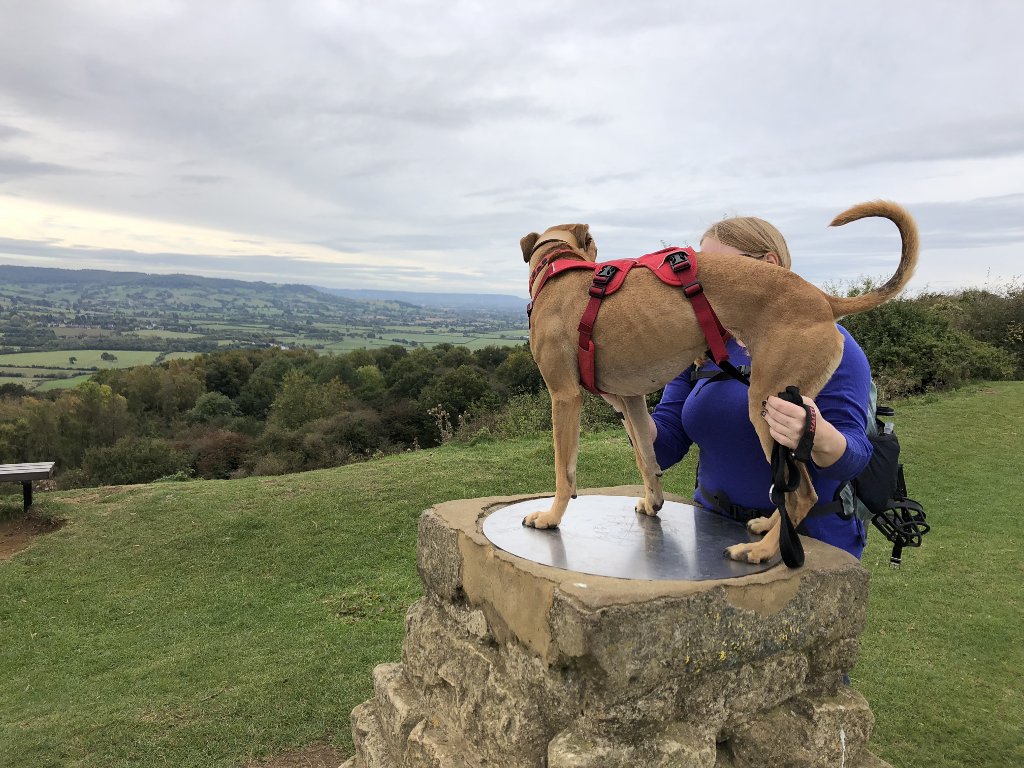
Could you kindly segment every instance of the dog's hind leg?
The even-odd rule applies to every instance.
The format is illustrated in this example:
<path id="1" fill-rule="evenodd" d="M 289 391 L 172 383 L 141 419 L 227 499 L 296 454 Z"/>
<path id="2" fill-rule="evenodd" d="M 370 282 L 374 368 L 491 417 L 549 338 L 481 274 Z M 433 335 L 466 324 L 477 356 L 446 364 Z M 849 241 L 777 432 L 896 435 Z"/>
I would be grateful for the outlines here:
<path id="1" fill-rule="evenodd" d="M 650 428 L 650 421 L 645 397 L 641 395 L 635 396 L 619 396 L 623 407 L 627 431 L 632 442 L 637 465 L 643 479 L 645 490 L 645 497 L 637 501 L 636 511 L 649 515 L 656 515 L 664 505 L 664 496 L 660 481 L 661 472 L 654 451 Z"/>
<path id="2" fill-rule="evenodd" d="M 523 525 L 538 528 L 550 528 L 557 527 L 566 510 L 569 501 L 576 491 L 576 468 L 575 464 L 578 453 L 582 399 L 582 392 L 577 388 L 573 391 L 552 393 L 552 421 L 554 444 L 554 454 L 556 473 L 556 494 L 552 505 L 547 511 L 531 513 L 524 518 Z"/>
<path id="3" fill-rule="evenodd" d="M 753 563 L 762 563 L 779 553 L 780 525 L 780 513 L 777 509 L 770 518 L 757 518 L 747 525 L 751 533 L 764 533 L 764 537 L 758 542 L 738 544 L 727 548 L 725 552 L 731 559 Z M 763 380 L 757 381 L 752 379 L 749 397 L 749 416 L 761 443 L 766 459 L 770 462 L 775 442 L 770 433 L 770 429 L 762 414 L 762 403 L 769 395 L 784 388 L 779 382 L 784 379 L 785 374 L 769 386 Z M 818 499 L 805 464 L 797 462 L 800 481 L 796 491 L 785 494 L 787 511 L 794 528 L 800 524 Z"/>

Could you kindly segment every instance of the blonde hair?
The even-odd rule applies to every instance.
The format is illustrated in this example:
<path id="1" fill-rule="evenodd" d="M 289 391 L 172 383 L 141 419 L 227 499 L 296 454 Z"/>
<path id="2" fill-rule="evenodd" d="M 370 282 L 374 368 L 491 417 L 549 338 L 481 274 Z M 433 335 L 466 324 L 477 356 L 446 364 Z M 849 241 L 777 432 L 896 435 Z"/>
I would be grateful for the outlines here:
<path id="1" fill-rule="evenodd" d="M 791 256 L 785 240 L 780 231 L 767 221 L 754 217 L 731 217 L 715 223 L 704 234 L 700 240 L 710 237 L 725 245 L 736 248 L 745 253 L 757 257 L 772 252 L 776 254 L 779 260 L 779 265 L 791 270 Z"/>

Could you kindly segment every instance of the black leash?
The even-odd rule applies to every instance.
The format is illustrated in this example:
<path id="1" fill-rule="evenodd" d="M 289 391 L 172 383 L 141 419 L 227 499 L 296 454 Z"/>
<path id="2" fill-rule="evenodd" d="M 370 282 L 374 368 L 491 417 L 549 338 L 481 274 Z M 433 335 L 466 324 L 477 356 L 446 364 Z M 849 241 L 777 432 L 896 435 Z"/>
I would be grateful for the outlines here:
<path id="1" fill-rule="evenodd" d="M 802 546 L 785 504 L 785 493 L 795 491 L 800 484 L 800 476 L 796 461 L 805 462 L 810 460 L 816 426 L 816 415 L 814 409 L 804 404 L 797 386 L 788 386 L 784 392 L 777 393 L 779 398 L 804 408 L 805 414 L 805 430 L 795 450 L 791 450 L 776 442 L 772 451 L 771 468 L 773 483 L 770 493 L 771 500 L 780 513 L 780 552 L 784 563 L 792 569 L 802 566 L 805 558 Z M 712 376 L 712 381 L 731 377 L 750 387 L 749 367 L 738 368 L 726 359 L 718 363 L 721 372 Z M 694 380 L 703 376 L 695 372 Z"/>
<path id="2" fill-rule="evenodd" d="M 783 561 L 789 568 L 797 568 L 804 564 L 804 554 L 802 546 L 785 504 L 785 494 L 796 490 L 801 482 L 797 462 L 807 462 L 810 458 L 816 425 L 814 409 L 804 404 L 797 386 L 788 386 L 785 391 L 778 394 L 778 398 L 805 408 L 805 430 L 795 450 L 791 450 L 776 442 L 772 452 L 771 467 L 773 484 L 769 495 L 780 514 L 780 550 Z"/>

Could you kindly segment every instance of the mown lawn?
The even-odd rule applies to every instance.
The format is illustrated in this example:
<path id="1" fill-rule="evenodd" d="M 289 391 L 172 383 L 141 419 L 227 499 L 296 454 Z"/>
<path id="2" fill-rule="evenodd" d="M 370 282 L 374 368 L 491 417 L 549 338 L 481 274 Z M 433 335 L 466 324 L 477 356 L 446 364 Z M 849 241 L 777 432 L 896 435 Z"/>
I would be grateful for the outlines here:
<path id="1" fill-rule="evenodd" d="M 398 659 L 405 611 L 421 590 L 415 570 L 415 529 L 421 510 L 451 498 L 548 491 L 552 484 L 550 437 L 540 436 L 507 443 L 448 446 L 330 470 L 280 477 L 164 484 L 36 495 L 41 512 L 66 518 L 69 524 L 0 566 L 0 766 L 240 766 L 250 759 L 324 739 L 349 752 L 348 712 L 371 694 L 370 671 L 376 663 Z M 1001 383 L 899 405 L 897 417 L 913 496 L 924 502 L 934 528 L 921 550 L 907 550 L 902 571 L 890 570 L 886 542 L 876 535 L 864 559 L 873 576 L 868 628 L 853 683 L 868 696 L 877 719 L 873 749 L 899 768 L 1023 765 L 1024 601 L 1019 529 L 1011 515 L 1024 494 L 1019 458 L 1024 452 L 1024 383 Z M 621 432 L 588 435 L 580 452 L 581 487 L 636 483 L 637 473 Z M 681 494 L 692 486 L 692 464 L 668 472 L 666 488 Z M 0 514 L 17 514 L 20 498 L 0 496 Z"/>

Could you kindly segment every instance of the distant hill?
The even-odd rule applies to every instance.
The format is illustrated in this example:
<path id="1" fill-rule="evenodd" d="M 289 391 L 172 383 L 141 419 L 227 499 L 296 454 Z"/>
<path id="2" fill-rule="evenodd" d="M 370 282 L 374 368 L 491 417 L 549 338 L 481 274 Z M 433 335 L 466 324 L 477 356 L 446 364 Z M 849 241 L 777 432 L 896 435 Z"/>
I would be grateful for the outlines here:
<path id="1" fill-rule="evenodd" d="M 503 294 L 476 294 L 417 292 L 364 289 L 335 289 L 323 288 L 322 290 L 333 295 L 361 301 L 394 301 L 426 307 L 467 310 L 524 311 L 529 299 Z"/>
<path id="2" fill-rule="evenodd" d="M 413 348 L 444 343 L 478 346 L 520 344 L 525 338 L 526 300 L 511 296 L 478 294 L 470 295 L 362 290 L 332 290 L 308 285 L 271 283 L 175 274 L 171 275 L 0 265 L 0 353 L 91 349 L 159 352 L 204 352 L 223 345 L 252 345 L 302 347 L 332 352 L 397 345 Z M 0 370 L 0 385 L 7 378 L 25 374 L 13 366 Z"/>
<path id="3" fill-rule="evenodd" d="M 156 274 L 85 269 L 81 270 L 5 265 L 0 265 L 0 283 L 15 285 L 98 287 L 110 287 L 121 286 L 137 288 L 188 289 L 198 289 L 210 291 L 239 290 L 267 294 L 283 291 L 302 294 L 308 297 L 317 295 L 317 289 L 307 285 L 295 284 L 273 284 L 260 281 L 245 281 L 234 279 L 212 278 L 183 274 Z"/>
<path id="4" fill-rule="evenodd" d="M 109 288 L 119 286 L 131 288 L 186 289 L 208 292 L 238 291 L 279 296 L 299 295 L 308 300 L 324 294 L 335 298 L 332 303 L 336 305 L 352 302 L 397 302 L 416 306 L 460 310 L 473 310 L 505 312 L 524 311 L 529 299 L 503 294 L 475 294 L 419 292 L 367 289 L 339 289 L 299 284 L 273 284 L 260 281 L 244 281 L 235 279 L 213 278 L 182 274 L 153 274 L 134 272 L 121 272 L 87 269 L 79 270 L 8 265 L 0 265 L 0 283 L 11 285 L 58 286 L 85 288 Z"/>

